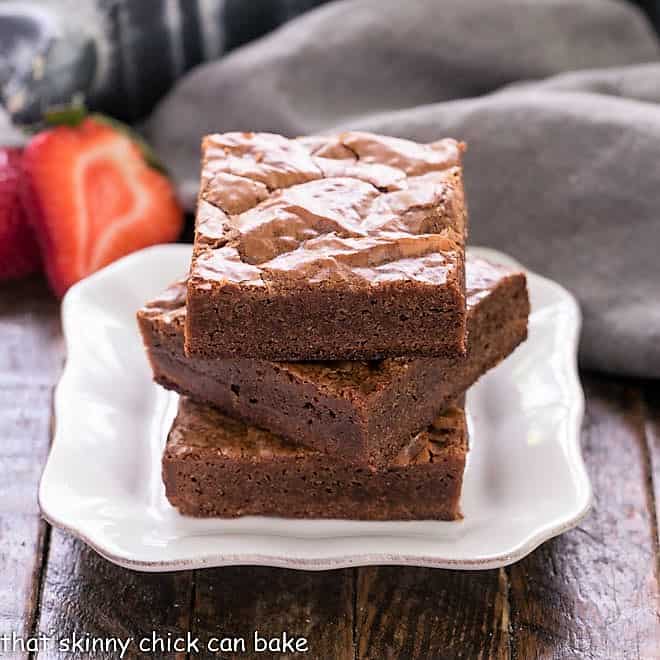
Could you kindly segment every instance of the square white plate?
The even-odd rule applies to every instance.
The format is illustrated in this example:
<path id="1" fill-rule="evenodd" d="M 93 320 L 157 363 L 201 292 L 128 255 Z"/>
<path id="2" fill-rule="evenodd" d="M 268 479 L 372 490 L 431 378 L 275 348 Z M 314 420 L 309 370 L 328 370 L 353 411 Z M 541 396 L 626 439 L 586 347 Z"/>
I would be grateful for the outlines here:
<path id="1" fill-rule="evenodd" d="M 40 486 L 39 499 L 43 516 L 52 524 L 69 530 L 111 561 L 137 570 L 160 571 L 237 564 L 259 564 L 304 569 L 322 569 L 371 564 L 404 564 L 467 569 L 499 567 L 520 559 L 543 541 L 576 525 L 591 507 L 591 488 L 580 453 L 580 431 L 584 399 L 576 370 L 576 349 L 580 323 L 580 312 L 574 298 L 559 285 L 530 272 L 528 279 L 532 303 L 529 338 L 514 354 L 470 389 L 467 404 L 471 444 L 462 497 L 463 522 L 378 522 L 247 517 L 233 520 L 187 518 L 178 514 L 166 501 L 160 475 L 160 456 L 178 397 L 153 384 L 134 315 L 139 307 L 188 270 L 190 246 L 172 245 L 147 249 L 123 259 L 72 287 L 63 302 L 62 316 L 69 357 L 55 395 L 55 438 Z M 470 251 L 501 263 L 515 263 L 507 256 L 490 250 L 474 248 Z"/>

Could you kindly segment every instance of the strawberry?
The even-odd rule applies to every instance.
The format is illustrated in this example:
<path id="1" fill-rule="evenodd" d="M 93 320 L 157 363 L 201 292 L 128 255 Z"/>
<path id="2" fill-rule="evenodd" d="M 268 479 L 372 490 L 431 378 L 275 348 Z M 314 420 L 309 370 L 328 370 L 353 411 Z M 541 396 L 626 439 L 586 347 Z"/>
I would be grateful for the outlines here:
<path id="1" fill-rule="evenodd" d="M 52 289 L 58 296 L 62 296 L 70 286 L 81 279 L 124 255 L 150 245 L 177 240 L 183 225 L 183 213 L 168 178 L 149 164 L 144 147 L 116 123 L 98 116 L 87 116 L 67 125 L 60 125 L 38 133 L 25 148 L 23 165 L 25 173 L 22 198 L 40 245 L 45 270 Z"/>
<path id="2" fill-rule="evenodd" d="M 0 280 L 19 278 L 30 274 L 38 270 L 40 263 L 38 247 L 32 229 L 28 223 L 20 201 L 20 186 L 22 153 L 20 148 L 0 148 Z"/>

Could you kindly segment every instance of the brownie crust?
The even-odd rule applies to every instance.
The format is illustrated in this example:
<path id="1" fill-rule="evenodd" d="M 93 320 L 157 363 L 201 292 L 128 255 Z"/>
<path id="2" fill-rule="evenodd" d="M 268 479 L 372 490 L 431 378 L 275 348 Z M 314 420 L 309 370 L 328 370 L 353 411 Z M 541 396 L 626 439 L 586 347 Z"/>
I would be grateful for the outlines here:
<path id="1" fill-rule="evenodd" d="M 386 466 L 402 448 L 408 436 L 429 424 L 454 399 L 465 391 L 484 373 L 498 364 L 526 338 L 529 304 L 525 274 L 469 256 L 467 262 L 468 360 L 418 359 L 393 358 L 380 361 L 283 363 L 246 359 L 208 361 L 183 355 L 186 283 L 177 283 L 138 312 L 138 320 L 156 382 L 167 388 L 215 406 L 228 415 L 269 430 L 293 441 L 329 454 L 341 454 L 347 461 L 377 467 Z"/>
<path id="2" fill-rule="evenodd" d="M 408 444 L 388 467 L 382 470 L 364 469 L 342 460 L 289 442 L 268 432 L 229 418 L 212 408 L 181 397 L 177 416 L 170 431 L 162 462 L 163 478 L 167 498 L 181 513 L 192 516 L 229 518 L 248 515 L 258 515 L 294 518 L 333 518 L 375 520 L 403 520 L 422 519 L 455 520 L 461 518 L 459 503 L 468 443 L 464 409 L 455 406 L 437 418 L 430 427 L 410 438 Z"/>
<path id="3" fill-rule="evenodd" d="M 397 356 L 435 356 L 455 359 L 464 356 L 466 323 L 464 251 L 467 218 L 460 163 L 463 144 L 447 138 L 427 145 L 355 131 L 334 136 L 292 139 L 265 133 L 231 133 L 205 137 L 193 256 L 187 286 L 188 311 L 185 327 L 185 348 L 188 355 L 201 358 L 251 358 L 282 361 L 374 359 Z"/>

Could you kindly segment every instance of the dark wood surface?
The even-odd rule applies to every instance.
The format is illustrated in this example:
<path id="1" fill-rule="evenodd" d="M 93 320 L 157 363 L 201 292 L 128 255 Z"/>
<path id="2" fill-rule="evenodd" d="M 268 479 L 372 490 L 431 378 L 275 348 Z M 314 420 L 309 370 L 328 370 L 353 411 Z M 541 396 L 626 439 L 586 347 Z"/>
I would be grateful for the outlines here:
<path id="1" fill-rule="evenodd" d="M 40 519 L 35 492 L 49 445 L 52 394 L 64 357 L 57 304 L 38 280 L 0 288 L 0 464 L 3 476 L 0 486 L 0 634 L 34 635 L 41 631 L 59 639 L 73 636 L 140 638 L 156 633 L 163 638 L 189 634 L 202 640 L 217 636 L 251 637 L 256 629 L 265 636 L 287 634 L 308 639 L 307 657 L 326 659 L 371 658 L 558 658 L 660 658 L 658 498 L 660 494 L 660 384 L 583 374 L 587 402 L 582 445 L 595 492 L 595 508 L 579 527 L 547 543 L 514 566 L 480 573 L 415 568 L 373 567 L 313 573 L 255 567 L 240 567 L 162 574 L 140 574 L 111 565 L 69 534 L 51 528 Z M 113 652 L 75 653 L 66 657 L 118 657 Z M 219 653 L 215 657 L 270 657 L 269 653 L 254 654 Z M 194 653 L 162 652 L 157 657 L 205 657 Z M 65 657 L 51 644 L 39 657 Z M 4 655 L 0 657 L 28 657 L 28 651 Z"/>

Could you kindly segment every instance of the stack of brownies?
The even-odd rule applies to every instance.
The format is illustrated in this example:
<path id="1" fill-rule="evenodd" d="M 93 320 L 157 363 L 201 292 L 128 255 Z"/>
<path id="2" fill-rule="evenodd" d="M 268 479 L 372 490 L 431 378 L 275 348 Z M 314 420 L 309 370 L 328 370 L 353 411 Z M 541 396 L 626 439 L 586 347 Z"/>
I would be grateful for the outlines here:
<path id="1" fill-rule="evenodd" d="M 291 139 L 267 133 L 231 133 L 205 137 L 193 256 L 189 274 L 137 313 L 156 382 L 183 395 L 163 454 L 163 477 L 168 500 L 185 515 L 231 517 L 253 514 L 289 517 L 374 519 L 460 519 L 459 502 L 468 446 L 463 393 L 484 373 L 510 354 L 526 338 L 529 304 L 524 274 L 465 254 L 467 219 L 461 171 L 462 144 L 448 138 L 427 145 L 357 131 L 337 135 Z"/>

